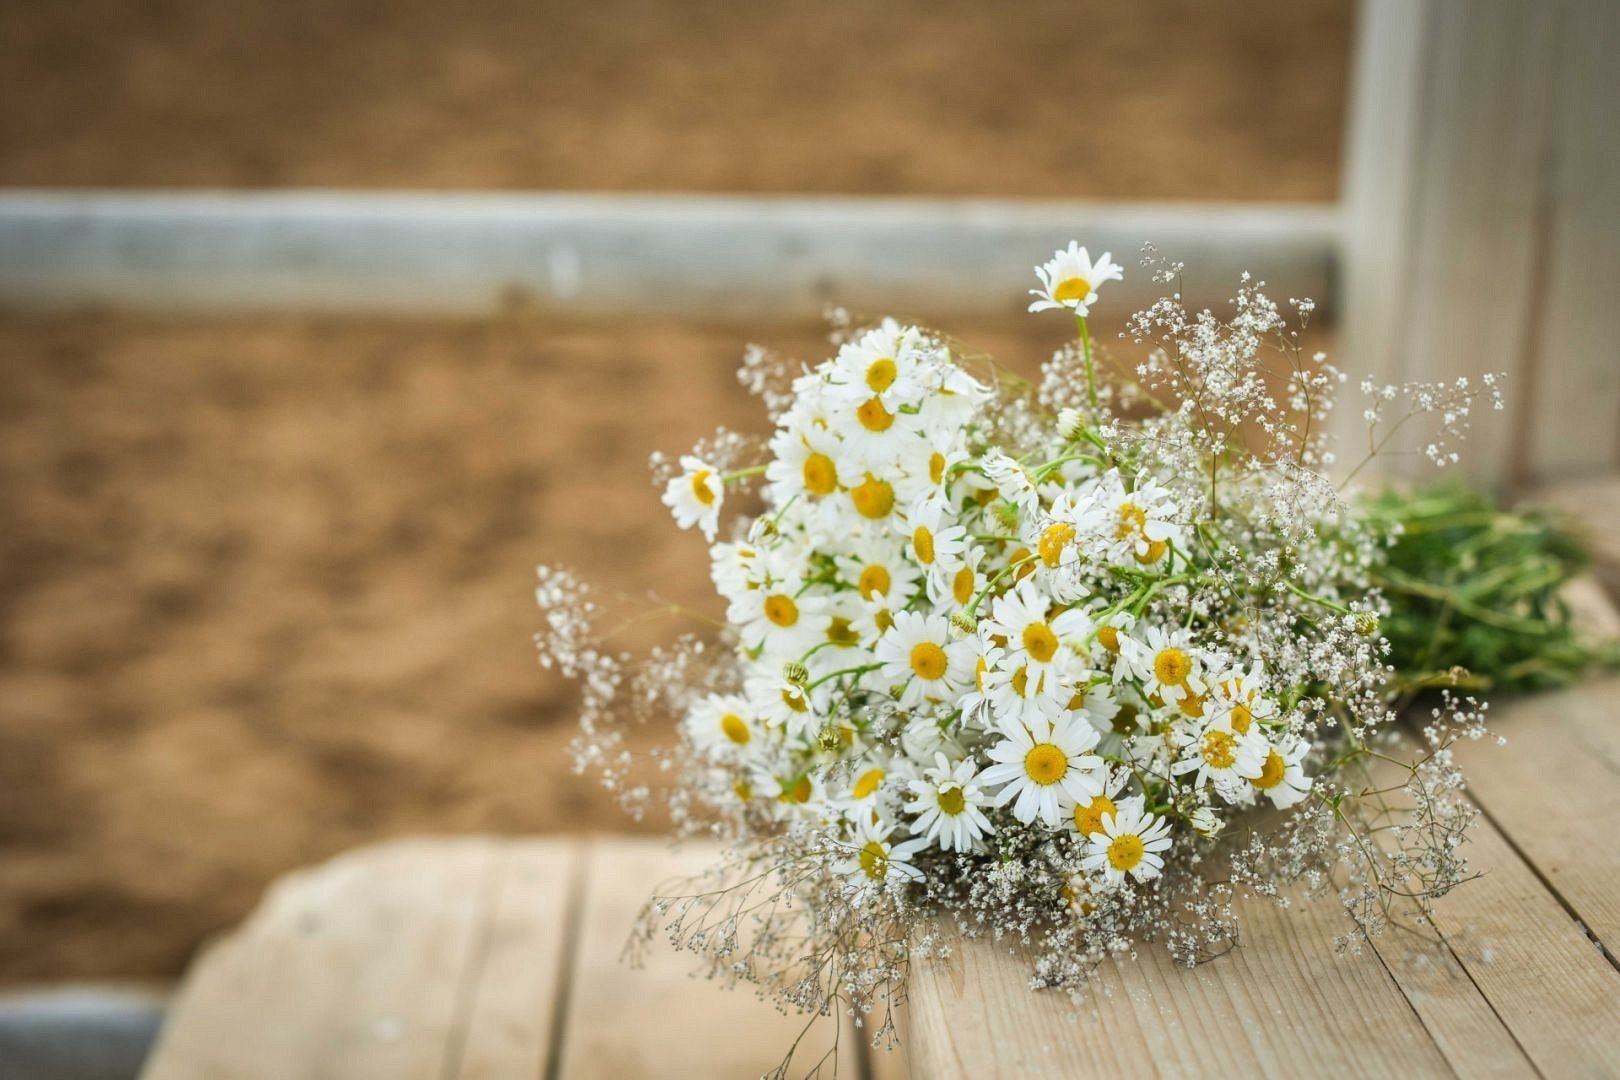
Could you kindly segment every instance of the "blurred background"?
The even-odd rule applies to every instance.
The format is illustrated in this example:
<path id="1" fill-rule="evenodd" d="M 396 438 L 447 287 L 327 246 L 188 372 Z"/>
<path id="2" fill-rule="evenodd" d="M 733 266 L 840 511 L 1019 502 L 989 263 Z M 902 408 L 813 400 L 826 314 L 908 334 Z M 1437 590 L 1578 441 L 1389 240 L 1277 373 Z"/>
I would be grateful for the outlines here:
<path id="1" fill-rule="evenodd" d="M 1136 243 L 1154 239 L 1224 297 L 1238 265 L 1272 276 L 1279 299 L 1326 287 L 1316 342 L 1337 347 L 1344 303 L 1391 307 L 1386 282 L 1468 272 L 1458 291 L 1518 295 L 1557 260 L 1535 237 L 1596 234 L 1612 267 L 1612 217 L 1549 218 L 1525 244 L 1458 218 L 1445 228 L 1491 246 L 1492 263 L 1455 258 L 1431 272 L 1402 254 L 1451 207 L 1507 228 L 1451 174 L 1485 176 L 1480 192 L 1547 208 L 1509 183 L 1521 160 L 1538 176 L 1544 148 L 1502 141 L 1483 170 L 1472 153 L 1488 133 L 1568 117 L 1569 139 L 1613 123 L 1612 98 L 1571 110 L 1514 82 L 1555 67 L 1571 31 L 1524 6 L 1494 4 L 1498 24 L 1535 23 L 1512 78 L 1482 49 L 1451 53 L 1467 5 L 1428 4 L 1427 38 L 1403 33 L 1401 5 L 1347 1 L 892 3 L 390 2 L 17 0 L 0 11 L 0 918 L 0 982 L 177 975 L 204 937 L 239 920 L 275 876 L 366 841 L 411 832 L 628 830 L 636 827 L 568 763 L 574 693 L 534 663 L 533 566 L 561 562 L 623 590 L 712 607 L 701 540 L 670 527 L 645 468 L 650 451 L 680 451 L 719 424 L 758 432 L 765 420 L 734 377 L 748 341 L 813 362 L 827 354 L 822 302 L 927 319 L 1028 375 L 1067 335 L 1065 322 L 1021 314 L 1029 268 L 1074 235 L 1135 270 Z M 1539 476 L 1538 446 L 1558 468 L 1598 468 L 1620 448 L 1613 362 L 1606 354 L 1567 379 L 1595 420 L 1578 461 L 1528 413 L 1485 436 L 1490 480 Z M 1362 352 L 1374 370 L 1405 349 L 1441 376 L 1450 371 L 1427 323 Z M 1524 322 L 1498 348 L 1515 371 L 1538 362 Z M 1098 314 L 1117 329 L 1131 295 L 1121 291 Z M 1606 179 L 1564 193 L 1613 202 Z M 1459 362 L 1492 370 L 1491 345 Z M 876 234 L 892 267 L 857 243 Z M 1366 230 L 1340 226 L 1395 205 Z M 1534 408 L 1560 408 L 1557 385 Z"/>

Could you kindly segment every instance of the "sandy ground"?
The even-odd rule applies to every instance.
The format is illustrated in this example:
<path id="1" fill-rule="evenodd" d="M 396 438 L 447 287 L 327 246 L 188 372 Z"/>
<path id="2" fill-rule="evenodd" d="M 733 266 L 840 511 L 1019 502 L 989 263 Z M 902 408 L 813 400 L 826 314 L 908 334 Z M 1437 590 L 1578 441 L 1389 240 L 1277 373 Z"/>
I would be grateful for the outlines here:
<path id="1" fill-rule="evenodd" d="M 649 0 L 499 0 L 467 6 L 430 0 L 182 0 L 137 4 L 115 0 L 15 0 L 0 7 L 0 185 L 338 186 L 974 194 L 1133 198 L 1330 199 L 1335 194 L 1353 0 L 1138 0 L 1029 0 L 1013 5 L 934 0 L 654 3 Z"/>
<path id="2" fill-rule="evenodd" d="M 684 448 L 719 424 L 760 431 L 764 418 L 734 381 L 743 330 L 670 324 L 563 325 L 515 316 L 491 322 L 0 320 L 0 500 L 6 508 L 0 555 L 0 978 L 177 973 L 201 936 L 239 919 L 274 875 L 371 839 L 408 832 L 624 829 L 632 826 L 592 783 L 571 775 L 564 748 L 573 728 L 572 691 L 534 661 L 533 567 L 541 562 L 571 563 L 597 582 L 618 581 L 633 608 L 647 591 L 712 609 L 701 538 L 675 531 L 648 480 L 647 454 Z M 1036 343 L 985 330 L 968 335 L 1029 373 L 1063 328 L 1035 322 Z M 753 337 L 809 360 L 825 355 L 819 327 L 753 328 Z M 629 646 L 676 630 L 651 624 Z"/>

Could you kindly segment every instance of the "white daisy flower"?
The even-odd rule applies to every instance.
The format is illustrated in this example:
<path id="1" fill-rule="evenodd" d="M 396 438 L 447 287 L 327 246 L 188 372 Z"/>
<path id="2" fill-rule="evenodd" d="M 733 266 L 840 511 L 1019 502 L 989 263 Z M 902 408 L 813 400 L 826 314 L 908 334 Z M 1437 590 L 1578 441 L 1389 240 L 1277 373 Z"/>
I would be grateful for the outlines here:
<path id="1" fill-rule="evenodd" d="M 1109 251 L 1093 262 L 1086 248 L 1072 241 L 1066 249 L 1059 249 L 1049 261 L 1035 269 L 1043 288 L 1029 290 L 1038 299 L 1029 306 L 1029 311 L 1036 312 L 1053 309 L 1067 309 L 1082 317 L 1088 314 L 1090 306 L 1097 300 L 1096 288 L 1107 281 L 1123 279 L 1122 267 L 1112 262 Z"/>
<path id="2" fill-rule="evenodd" d="M 1150 625 L 1138 636 L 1118 635 L 1121 663 L 1115 666 L 1115 678 L 1134 677 L 1142 682 L 1144 695 L 1155 697 L 1169 705 L 1175 705 L 1185 697 L 1201 698 L 1208 688 L 1203 676 L 1201 655 L 1189 644 L 1189 635 L 1184 630 L 1166 631 L 1162 626 Z"/>
<path id="3" fill-rule="evenodd" d="M 820 598 L 800 595 L 792 581 L 778 581 L 774 587 L 760 588 L 747 593 L 728 605 L 727 620 L 736 627 L 742 644 L 748 650 L 763 650 L 771 656 L 797 657 L 810 647 L 824 639 L 829 621 Z"/>
<path id="4" fill-rule="evenodd" d="M 1259 775 L 1248 780 L 1250 784 L 1280 809 L 1291 807 L 1304 799 L 1311 789 L 1313 781 L 1305 774 L 1302 762 L 1310 748 L 1305 741 L 1296 737 L 1289 737 L 1279 746 L 1268 746 Z"/>
<path id="5" fill-rule="evenodd" d="M 1037 513 L 1040 507 L 1039 493 L 1028 472 L 1015 460 L 998 449 L 985 454 L 980 463 L 985 473 L 996 486 L 1000 495 L 1019 509 L 1020 513 L 1027 516 Z"/>
<path id="6" fill-rule="evenodd" d="M 713 542 L 718 525 L 719 515 L 724 498 L 724 489 L 720 474 L 715 468 L 696 456 L 684 455 L 680 458 L 681 473 L 668 481 L 661 501 L 670 508 L 679 526 L 684 529 L 699 526 L 706 539 Z"/>
<path id="7" fill-rule="evenodd" d="M 1109 775 L 1103 789 L 1090 799 L 1076 802 L 1066 825 L 1082 838 L 1105 832 L 1103 818 L 1107 815 L 1114 815 L 1120 807 L 1116 800 L 1130 777 L 1126 769 L 1115 769 Z"/>
<path id="8" fill-rule="evenodd" d="M 926 380 L 918 361 L 917 338 L 920 332 L 914 327 L 901 327 L 891 320 L 885 320 L 884 324 L 843 345 L 827 371 L 827 394 L 833 399 L 845 404 L 858 404 L 875 399 L 890 413 L 918 401 L 926 390 Z"/>
<path id="9" fill-rule="evenodd" d="M 1086 853 L 1080 865 L 1083 870 L 1100 871 L 1108 884 L 1120 884 L 1128 874 L 1140 883 L 1160 875 L 1164 865 L 1162 855 L 1171 845 L 1168 823 L 1163 819 L 1145 811 L 1142 796 L 1136 796 L 1123 801 L 1115 813 L 1105 815 L 1102 822 L 1103 832 L 1088 837 Z"/>
<path id="10" fill-rule="evenodd" d="M 986 639 L 982 633 L 969 640 L 973 646 L 972 656 L 974 675 L 974 687 L 955 702 L 960 711 L 963 724 L 985 728 L 992 726 L 994 718 L 993 702 L 987 687 L 987 675 L 999 665 L 1004 654 L 1003 650 Z"/>
<path id="11" fill-rule="evenodd" d="M 977 776 L 977 771 L 972 759 L 966 759 L 953 766 L 944 754 L 937 754 L 934 768 L 925 770 L 923 778 L 909 782 L 912 799 L 903 807 L 906 813 L 915 815 L 913 832 L 946 851 L 970 851 L 983 849 L 983 836 L 995 830 L 980 808 L 989 800 Z"/>
<path id="12" fill-rule="evenodd" d="M 902 706 L 914 705 L 925 700 L 948 701 L 967 677 L 967 660 L 961 642 L 951 642 L 948 619 L 942 615 L 929 616 L 909 611 L 895 612 L 893 628 L 879 640 L 874 650 L 877 662 L 883 664 L 881 675 L 897 682 L 904 681 L 904 689 L 899 701 Z"/>
<path id="13" fill-rule="evenodd" d="M 1103 760 L 1089 752 L 1098 742 L 1097 732 L 1085 722 L 1062 717 L 1050 725 L 1040 725 L 1033 731 L 1021 724 L 1001 725 L 997 732 L 1004 737 L 987 751 L 989 759 L 996 763 L 982 773 L 983 782 L 1001 786 L 993 806 L 1001 807 L 1012 801 L 1014 817 L 1027 825 L 1038 819 L 1049 828 L 1058 829 L 1065 808 L 1083 800 L 1088 802 L 1104 789 Z"/>
<path id="14" fill-rule="evenodd" d="M 1263 695 L 1267 683 L 1261 663 L 1256 659 L 1247 670 L 1237 666 L 1212 679 L 1214 700 L 1211 708 L 1215 715 L 1229 714 L 1233 729 L 1240 734 L 1247 734 L 1256 721 L 1266 722 L 1274 718 L 1277 711 L 1277 701 Z"/>
<path id="15" fill-rule="evenodd" d="M 1125 492 L 1121 478 L 1115 472 L 1109 476 L 1105 500 L 1106 513 L 1100 518 L 1105 534 L 1113 543 L 1115 559 L 1122 562 L 1129 559 L 1140 565 L 1158 564 L 1168 552 L 1171 543 L 1180 541 L 1182 531 L 1175 521 L 1178 509 L 1169 491 L 1146 476 L 1136 477 L 1133 491 Z"/>
<path id="16" fill-rule="evenodd" d="M 819 732 L 822 724 L 822 710 L 818 708 L 814 693 L 789 681 L 780 673 L 766 670 L 749 677 L 745 683 L 745 695 L 754 716 L 767 727 L 785 731 L 790 738 L 802 741 L 812 738 Z"/>
<path id="17" fill-rule="evenodd" d="M 1020 724 L 1031 727 L 1052 722 L 1061 712 L 1063 691 L 1053 670 L 1012 659 L 1003 652 L 998 661 L 979 677 L 997 724 Z"/>
<path id="18" fill-rule="evenodd" d="M 817 500 L 837 493 L 840 488 L 838 457 L 839 451 L 838 440 L 829 432 L 813 426 L 801 429 L 781 428 L 770 441 L 771 459 L 767 466 L 765 475 L 775 506 L 785 506 L 795 498 Z"/>
<path id="19" fill-rule="evenodd" d="M 959 568 L 968 545 L 966 528 L 946 517 L 946 508 L 935 499 L 924 499 L 908 511 L 899 527 L 908 537 L 908 553 L 928 577 L 931 597 L 936 590 L 935 581 L 940 582 L 939 589 L 948 589 L 955 570 Z"/>
<path id="20" fill-rule="evenodd" d="M 1066 638 L 1077 638 L 1090 630 L 1090 617 L 1078 609 L 1070 609 L 1049 620 L 1047 616 L 1052 601 L 1034 578 L 1026 578 L 1013 589 L 995 598 L 990 618 L 984 624 L 988 633 L 1005 639 L 1008 659 L 1011 663 L 1027 663 L 1043 669 L 1055 663 Z"/>
<path id="21" fill-rule="evenodd" d="M 1199 730 L 1180 734 L 1177 739 L 1182 755 L 1172 767 L 1172 772 L 1177 776 L 1196 771 L 1195 784 L 1200 787 L 1212 781 L 1218 793 L 1226 796 L 1228 792 L 1242 791 L 1242 782 L 1261 776 L 1266 758 L 1267 742 L 1256 730 L 1245 735 L 1235 732 L 1229 715 L 1212 720 Z"/>
<path id="22" fill-rule="evenodd" d="M 714 758 L 733 758 L 757 750 L 763 733 L 760 723 L 752 717 L 753 712 L 746 698 L 738 695 L 711 694 L 702 699 L 686 716 L 685 727 L 695 746 L 703 753 Z"/>
<path id="23" fill-rule="evenodd" d="M 833 870 L 863 888 L 881 887 L 892 881 L 921 881 L 925 875 L 908 860 L 913 856 L 928 847 L 928 842 L 922 839 L 914 839 L 895 844 L 886 839 L 894 826 L 884 822 L 867 819 L 858 822 L 855 838 L 848 844 L 843 846 L 849 854 L 833 863 Z"/>

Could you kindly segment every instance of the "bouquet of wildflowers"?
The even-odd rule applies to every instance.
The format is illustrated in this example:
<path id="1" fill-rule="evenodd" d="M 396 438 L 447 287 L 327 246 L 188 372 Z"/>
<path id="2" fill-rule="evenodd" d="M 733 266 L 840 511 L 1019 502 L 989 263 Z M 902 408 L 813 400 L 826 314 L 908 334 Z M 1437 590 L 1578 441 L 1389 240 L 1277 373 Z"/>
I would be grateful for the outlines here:
<path id="1" fill-rule="evenodd" d="M 542 569 L 543 659 L 583 679 L 587 689 L 579 757 L 633 801 L 649 798 L 614 707 L 679 716 L 680 745 L 652 758 L 675 777 L 668 800 L 678 827 L 727 840 L 730 855 L 709 880 L 651 902 L 645 924 L 708 957 L 719 975 L 756 982 L 809 1012 L 850 1009 L 884 1032 L 913 960 L 941 948 L 941 912 L 965 930 L 1030 942 L 1036 985 L 1077 989 L 1102 957 L 1157 938 L 1190 964 L 1230 946 L 1238 930 L 1231 900 L 1240 892 L 1278 895 L 1290 885 L 1336 890 L 1347 912 L 1347 947 L 1396 916 L 1396 900 L 1425 904 L 1467 877 L 1458 848 L 1472 816 L 1446 750 L 1455 738 L 1481 734 L 1482 705 L 1447 696 L 1418 740 L 1393 735 L 1382 599 L 1368 581 L 1384 541 L 1328 482 L 1324 431 L 1339 375 L 1301 340 L 1257 283 L 1244 279 L 1227 320 L 1167 298 L 1131 318 L 1122 339 L 1142 356 L 1129 372 L 1103 362 L 1087 317 L 1121 267 L 1072 244 L 1041 268 L 1032 308 L 1073 318 L 1077 337 L 1046 364 L 1038 387 L 998 374 L 937 333 L 892 322 L 838 332 L 834 357 L 796 370 L 755 350 L 742 371 L 776 424 L 766 446 L 725 431 L 664 471 L 664 500 L 679 523 L 711 541 L 712 580 L 725 605 L 721 645 L 696 635 L 636 666 L 594 642 L 595 599 L 568 573 Z M 1443 463 L 1486 384 L 1374 389 L 1368 447 L 1397 395 L 1441 421 L 1428 456 Z M 1148 254 L 1155 278 L 1176 289 L 1181 269 Z M 744 492 L 759 512 L 727 515 Z"/>

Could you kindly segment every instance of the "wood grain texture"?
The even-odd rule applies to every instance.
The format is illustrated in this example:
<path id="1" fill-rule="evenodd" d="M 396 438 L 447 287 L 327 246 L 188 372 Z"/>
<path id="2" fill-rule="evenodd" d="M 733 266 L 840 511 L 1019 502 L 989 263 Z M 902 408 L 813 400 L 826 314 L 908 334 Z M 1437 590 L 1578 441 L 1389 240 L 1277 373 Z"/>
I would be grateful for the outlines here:
<path id="1" fill-rule="evenodd" d="M 464 1014 L 458 1018 L 445 1075 L 466 1080 L 501 1080 L 508 1077 L 541 1077 L 555 1049 L 554 1030 L 563 995 L 583 858 L 583 846 L 569 841 L 506 841 L 497 846 L 498 885 L 482 926 L 475 957 L 464 977 Z"/>
<path id="2" fill-rule="evenodd" d="M 1052 1077 L 1155 1074 L 1167 1077 L 1230 1074 L 1284 1077 L 1354 1072 L 1360 1075 L 1446 1076 L 1452 1070 L 1376 955 L 1336 956 L 1332 942 L 1343 920 L 1334 905 L 1304 904 L 1287 909 L 1258 899 L 1243 903 L 1244 945 L 1223 958 L 1191 970 L 1178 967 L 1161 946 L 1143 947 L 1135 958 L 1120 958 L 1099 968 L 1087 998 L 1078 1006 L 1062 993 L 1030 993 L 1028 956 L 986 940 L 961 940 L 949 961 L 923 964 L 915 975 L 912 1008 L 914 1069 L 921 1075 Z"/>
<path id="3" fill-rule="evenodd" d="M 583 902 L 563 1031 L 560 1074 L 570 1080 L 621 1080 L 626 1077 L 755 1077 L 775 1067 L 806 1022 L 803 1016 L 779 1014 L 745 987 L 731 990 L 693 975 L 699 959 L 655 941 L 641 969 L 628 968 L 621 957 L 635 916 L 660 884 L 699 872 L 715 858 L 714 849 L 699 845 L 673 853 L 664 841 L 623 839 L 597 841 L 588 852 Z M 857 1077 L 861 1055 L 834 1019 L 818 1019 L 795 1060 L 794 1075 L 806 1075 L 819 1055 L 839 1040 L 839 1076 Z"/>
<path id="4" fill-rule="evenodd" d="M 497 863 L 496 844 L 486 838 L 455 841 L 404 841 L 361 850 L 282 880 L 243 927 L 207 951 L 186 980 L 144 1075 L 149 1080 L 360 1077 L 438 1078 L 444 1076 L 463 978 L 476 946 L 481 915 L 489 900 Z"/>

